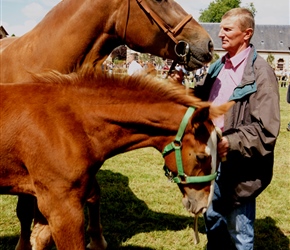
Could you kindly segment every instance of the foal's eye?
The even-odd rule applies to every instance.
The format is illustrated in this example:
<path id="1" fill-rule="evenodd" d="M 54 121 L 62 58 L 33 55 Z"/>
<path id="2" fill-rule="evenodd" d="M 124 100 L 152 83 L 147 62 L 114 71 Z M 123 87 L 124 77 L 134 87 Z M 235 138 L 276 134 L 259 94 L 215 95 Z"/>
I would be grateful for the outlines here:
<path id="1" fill-rule="evenodd" d="M 154 0 L 159 3 L 163 2 L 163 0 Z"/>

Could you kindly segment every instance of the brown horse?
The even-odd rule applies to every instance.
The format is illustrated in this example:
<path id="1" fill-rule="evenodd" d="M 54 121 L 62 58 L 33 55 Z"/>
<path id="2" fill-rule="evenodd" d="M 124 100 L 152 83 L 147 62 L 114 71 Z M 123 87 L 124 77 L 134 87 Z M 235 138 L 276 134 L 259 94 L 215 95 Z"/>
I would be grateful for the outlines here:
<path id="1" fill-rule="evenodd" d="M 91 194 L 99 190 L 95 178 L 96 173 L 106 159 L 120 153 L 139 148 L 153 146 L 164 155 L 167 176 L 177 183 L 183 195 L 183 203 L 189 212 L 197 214 L 203 211 L 208 205 L 210 185 L 215 176 L 216 162 L 216 131 L 211 119 L 226 112 L 230 104 L 214 107 L 187 94 L 183 86 L 149 77 L 126 77 L 121 79 L 100 75 L 96 77 L 91 75 L 81 76 L 62 76 L 55 74 L 50 77 L 50 82 L 41 81 L 34 83 L 0 85 L 1 94 L 0 113 L 1 117 L 0 126 L 1 130 L 0 153 L 1 157 L 0 166 L 0 194 L 28 194 L 37 197 L 39 209 L 47 220 L 54 240 L 58 249 L 85 249 L 85 245 L 83 228 L 84 224 L 83 208 L 85 201 L 93 197 L 97 199 L 91 203 L 99 203 L 99 194 Z M 101 234 L 101 228 L 98 220 L 98 229 L 93 233 L 100 233 L 94 239 L 104 240 Z"/>
<path id="2" fill-rule="evenodd" d="M 1 77 L 0 82 L 19 82 L 31 79 L 29 72 L 39 73 L 47 69 L 53 69 L 65 74 L 75 71 L 76 67 L 94 67 L 99 68 L 103 62 L 115 47 L 124 44 L 128 45 L 131 49 L 152 54 L 160 57 L 172 59 L 181 63 L 191 70 L 201 66 L 211 60 L 213 47 L 212 40 L 205 30 L 173 0 L 113 0 L 109 1 L 97 0 L 65 0 L 56 5 L 35 28 L 21 37 L 4 39 L 0 40 L 0 54 L 1 58 L 0 65 Z"/>
<path id="3" fill-rule="evenodd" d="M 174 1 L 170 0 L 163 1 L 159 0 L 118 0 L 110 1 L 66 0 L 61 2 L 51 10 L 39 24 L 31 31 L 19 38 L 8 38 L 0 40 L 0 82 L 13 82 L 28 81 L 32 78 L 29 72 L 41 72 L 46 69 L 54 69 L 64 73 L 69 73 L 77 69 L 94 67 L 98 68 L 115 47 L 122 44 L 127 44 L 130 48 L 142 52 L 146 52 L 166 58 L 171 58 L 191 69 L 201 66 L 212 59 L 212 42 L 206 31 Z M 17 214 L 21 222 L 21 239 L 29 239 L 32 211 L 28 213 L 31 202 L 29 196 L 23 196 L 19 199 Z"/>

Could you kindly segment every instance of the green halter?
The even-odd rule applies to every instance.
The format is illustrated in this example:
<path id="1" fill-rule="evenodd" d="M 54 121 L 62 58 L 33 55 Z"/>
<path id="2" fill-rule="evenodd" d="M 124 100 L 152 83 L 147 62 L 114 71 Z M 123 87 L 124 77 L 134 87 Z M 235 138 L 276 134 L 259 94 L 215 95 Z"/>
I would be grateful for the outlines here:
<path id="1" fill-rule="evenodd" d="M 216 177 L 217 173 L 211 174 L 212 175 L 200 176 L 188 176 L 184 173 L 182 161 L 181 150 L 182 144 L 181 140 L 182 138 L 189 119 L 192 115 L 194 113 L 195 109 L 194 107 L 189 107 L 186 112 L 182 120 L 178 131 L 174 141 L 167 145 L 164 149 L 162 153 L 163 157 L 168 153 L 173 150 L 175 151 L 176 163 L 178 171 L 178 175 L 177 176 L 173 176 L 172 172 L 168 169 L 166 165 L 164 165 L 164 168 L 165 174 L 172 182 L 177 183 L 197 183 L 208 182 L 214 180 Z"/>

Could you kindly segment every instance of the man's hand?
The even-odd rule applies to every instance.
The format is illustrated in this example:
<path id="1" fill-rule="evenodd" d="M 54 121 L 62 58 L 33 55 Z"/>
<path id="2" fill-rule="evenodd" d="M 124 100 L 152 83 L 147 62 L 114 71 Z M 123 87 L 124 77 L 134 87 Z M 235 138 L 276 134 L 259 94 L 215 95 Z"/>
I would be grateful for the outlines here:
<path id="1" fill-rule="evenodd" d="M 220 141 L 217 146 L 217 150 L 218 154 L 221 159 L 225 158 L 228 152 L 229 148 L 229 143 L 226 137 L 222 137 Z"/>

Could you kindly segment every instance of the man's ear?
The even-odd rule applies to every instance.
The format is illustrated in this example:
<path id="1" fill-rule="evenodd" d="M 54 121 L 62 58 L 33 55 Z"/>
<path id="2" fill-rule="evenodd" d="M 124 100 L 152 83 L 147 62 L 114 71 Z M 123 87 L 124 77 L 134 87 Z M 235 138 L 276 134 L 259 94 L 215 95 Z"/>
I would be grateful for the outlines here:
<path id="1" fill-rule="evenodd" d="M 245 33 L 245 35 L 244 39 L 246 40 L 250 40 L 253 35 L 253 29 L 251 28 L 249 28 L 244 31 Z"/>

